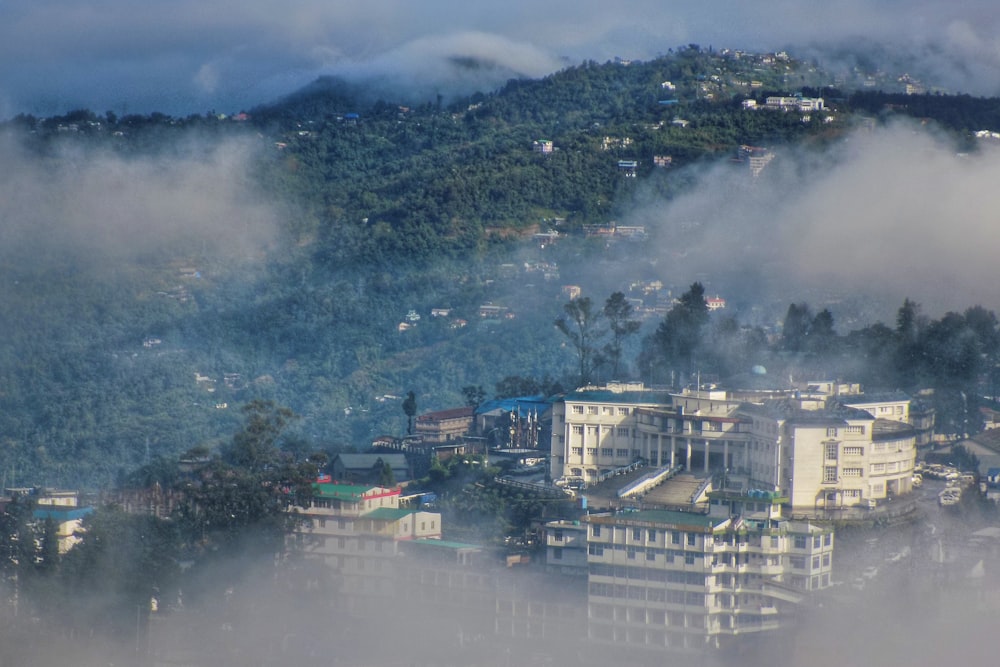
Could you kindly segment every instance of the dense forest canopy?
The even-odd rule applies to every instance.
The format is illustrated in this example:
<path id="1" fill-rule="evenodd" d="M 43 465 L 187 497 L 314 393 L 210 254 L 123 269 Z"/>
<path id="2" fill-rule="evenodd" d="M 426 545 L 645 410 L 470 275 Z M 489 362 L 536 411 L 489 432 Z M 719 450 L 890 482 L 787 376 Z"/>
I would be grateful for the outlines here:
<path id="1" fill-rule="evenodd" d="M 629 238 L 613 230 L 638 207 L 687 193 L 707 165 L 725 165 L 743 174 L 739 146 L 829 146 L 859 125 L 909 115 L 939 123 L 961 147 L 974 146 L 973 131 L 997 126 L 997 100 L 834 90 L 832 78 L 810 63 L 749 54 L 718 53 L 691 45 L 649 62 L 587 62 L 538 80 L 513 80 L 500 90 L 451 103 L 412 107 L 365 97 L 335 81 L 324 81 L 282 101 L 230 116 L 121 115 L 78 110 L 51 119 L 21 115 L 3 124 L 3 160 L 19 166 L 0 177 L 6 237 L 0 267 L 0 319 L 6 326 L 0 349 L 0 470 L 7 485 L 103 486 L 160 457 L 171 458 L 195 446 L 219 447 L 241 423 L 238 407 L 259 399 L 287 406 L 299 417 L 288 429 L 313 449 L 365 448 L 375 435 L 405 433 L 402 398 L 412 390 L 421 411 L 463 405 L 463 387 L 503 396 L 513 387 L 572 386 L 581 378 L 597 381 L 629 376 L 653 383 L 687 382 L 694 373 L 723 378 L 761 365 L 777 376 L 822 374 L 855 378 L 877 388 L 940 388 L 939 397 L 991 395 L 997 348 L 995 316 L 986 309 L 957 303 L 958 311 L 933 320 L 908 301 L 907 325 L 863 323 L 823 301 L 754 303 L 747 293 L 718 313 L 702 313 L 699 299 L 709 295 L 697 274 L 665 276 L 679 269 L 692 227 L 649 225 Z M 799 113 L 747 111 L 740 102 L 796 93 L 826 95 L 830 111 L 805 122 Z M 567 311 L 565 285 L 582 286 L 596 321 L 593 339 L 569 338 L 553 322 Z M 661 261 L 655 246 L 669 246 L 671 261 Z"/>

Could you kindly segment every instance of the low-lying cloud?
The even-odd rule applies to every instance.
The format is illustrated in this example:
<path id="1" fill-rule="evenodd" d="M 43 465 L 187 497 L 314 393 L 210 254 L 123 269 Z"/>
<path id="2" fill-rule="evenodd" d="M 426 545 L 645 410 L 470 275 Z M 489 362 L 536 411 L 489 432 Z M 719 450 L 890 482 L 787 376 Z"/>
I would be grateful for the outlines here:
<path id="1" fill-rule="evenodd" d="M 80 264 L 139 261 L 152 257 L 203 255 L 236 258 L 249 256 L 264 245 L 277 229 L 274 210 L 254 193 L 248 174 L 253 148 L 239 141 L 224 142 L 206 149 L 194 141 L 167 156 L 124 157 L 103 149 L 68 148 L 51 157 L 40 157 L 9 140 L 0 142 L 0 255 L 7 265 Z"/>
<path id="2" fill-rule="evenodd" d="M 823 152 L 775 148 L 776 156 L 756 180 L 743 168 L 722 164 L 703 173 L 695 189 L 664 207 L 662 202 L 639 209 L 632 215 L 637 222 L 656 225 L 665 235 L 662 264 L 681 276 L 706 275 L 716 289 L 745 293 L 759 300 L 765 293 L 788 302 L 814 298 L 875 300 L 886 308 L 876 316 L 884 321 L 907 296 L 923 303 L 931 314 L 978 304 L 1000 310 L 1000 300 L 993 285 L 996 241 L 995 211 L 1000 209 L 1000 194 L 994 185 L 1000 176 L 1000 151 L 991 145 L 971 154 L 960 153 L 952 141 L 923 126 L 902 122 L 881 129 L 856 131 Z"/>
<path id="3" fill-rule="evenodd" d="M 364 3 L 334 3 L 317 0 L 201 2 L 174 0 L 144 6 L 141 11 L 118 0 L 98 0 L 83 5 L 65 0 L 12 1 L 0 6 L 0 117 L 23 112 L 46 115 L 80 107 L 119 113 L 160 111 L 177 115 L 248 108 L 286 94 L 323 74 L 364 74 L 379 78 L 397 75 L 428 86 L 431 97 L 449 75 L 467 92 L 496 86 L 499 72 L 533 77 L 588 58 L 601 61 L 617 56 L 646 59 L 685 43 L 757 50 L 785 49 L 831 59 L 846 48 L 876 48 L 902 66 L 913 64 L 913 74 L 935 78 L 930 83 L 969 93 L 996 94 L 1000 89 L 1000 14 L 985 0 L 956 3 L 939 0 L 852 0 L 840 3 L 781 0 L 769 3 L 634 0 L 625 7 L 596 0 L 467 4 L 381 0 Z M 446 65 L 456 59 L 471 58 L 498 65 L 481 69 L 479 78 Z"/>

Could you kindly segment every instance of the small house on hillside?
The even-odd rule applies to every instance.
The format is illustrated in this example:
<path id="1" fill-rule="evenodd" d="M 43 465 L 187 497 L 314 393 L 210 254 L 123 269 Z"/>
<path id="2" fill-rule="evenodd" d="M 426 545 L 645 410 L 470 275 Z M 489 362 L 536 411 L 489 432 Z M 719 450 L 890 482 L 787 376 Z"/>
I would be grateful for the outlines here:
<path id="1" fill-rule="evenodd" d="M 417 417 L 416 422 L 416 433 L 425 443 L 432 444 L 448 443 L 460 439 L 468 433 L 473 423 L 473 408 L 468 406 L 426 413 Z"/>

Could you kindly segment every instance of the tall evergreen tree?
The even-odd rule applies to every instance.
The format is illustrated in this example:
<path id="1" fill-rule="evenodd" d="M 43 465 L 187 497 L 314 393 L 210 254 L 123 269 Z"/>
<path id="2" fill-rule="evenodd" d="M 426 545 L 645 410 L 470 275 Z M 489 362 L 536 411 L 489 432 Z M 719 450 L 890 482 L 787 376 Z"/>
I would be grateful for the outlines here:
<path id="1" fill-rule="evenodd" d="M 654 336 L 655 342 L 667 367 L 680 372 L 682 377 L 696 370 L 696 353 L 700 345 L 704 330 L 709 318 L 707 303 L 704 296 L 704 288 L 700 282 L 694 282 L 667 314 Z"/>
<path id="2" fill-rule="evenodd" d="M 564 304 L 564 315 L 555 320 L 555 325 L 570 341 L 576 351 L 579 364 L 579 382 L 581 386 L 588 384 L 591 380 L 598 360 L 599 340 L 598 323 L 602 316 L 602 312 L 595 309 L 591 299 L 587 297 L 578 297 Z"/>
<path id="3" fill-rule="evenodd" d="M 612 364 L 613 378 L 619 378 L 624 341 L 630 336 L 634 335 L 639 331 L 641 324 L 640 320 L 631 319 L 633 314 L 633 307 L 627 300 L 622 292 L 618 291 L 609 296 L 604 305 L 603 314 L 608 323 L 611 334 L 611 341 L 604 346 L 605 354 Z"/>

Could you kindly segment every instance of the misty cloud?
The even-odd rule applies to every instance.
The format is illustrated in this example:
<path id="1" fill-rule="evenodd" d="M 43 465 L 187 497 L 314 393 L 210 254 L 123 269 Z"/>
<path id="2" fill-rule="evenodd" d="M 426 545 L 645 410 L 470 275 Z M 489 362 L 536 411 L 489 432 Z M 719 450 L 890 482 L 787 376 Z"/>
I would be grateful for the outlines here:
<path id="1" fill-rule="evenodd" d="M 102 150 L 75 148 L 63 150 L 51 158 L 40 158 L 7 141 L 0 143 L 0 255 L 8 265 L 137 261 L 174 252 L 236 258 L 245 257 L 265 244 L 275 230 L 276 213 L 253 193 L 247 174 L 253 150 L 248 144 L 237 142 L 222 143 L 206 151 L 192 141 L 189 147 L 169 156 L 130 158 Z"/>
<path id="2" fill-rule="evenodd" d="M 924 304 L 930 315 L 977 303 L 1000 310 L 1000 301 L 994 288 L 996 234 L 995 211 L 1000 209 L 1000 195 L 994 186 L 1000 175 L 1000 150 L 990 146 L 971 154 L 960 154 L 952 143 L 927 128 L 905 122 L 876 130 L 853 132 L 842 142 L 821 153 L 775 148 L 776 156 L 756 181 L 744 169 L 721 163 L 701 174 L 695 189 L 664 207 L 661 201 L 638 209 L 632 216 L 637 223 L 658 225 L 664 238 L 661 264 L 682 278 L 703 275 L 719 290 L 773 295 L 788 302 L 823 298 L 864 298 L 878 301 L 885 309 L 876 316 L 886 322 L 906 296 Z"/>
<path id="3" fill-rule="evenodd" d="M 282 2 L 215 0 L 209 3 L 175 0 L 143 6 L 142 11 L 116 0 L 100 0 L 82 5 L 64 0 L 16 1 L 0 4 L 0 118 L 23 112 L 47 115 L 82 106 L 119 113 L 160 111 L 177 115 L 248 108 L 283 95 L 324 74 L 394 77 L 434 88 L 489 89 L 502 82 L 502 75 L 537 76 L 585 59 L 604 60 L 612 57 L 649 58 L 685 43 L 758 50 L 792 49 L 829 58 L 846 44 L 876 46 L 900 63 L 913 65 L 915 75 L 939 78 L 931 83 L 964 92 L 995 94 L 1000 88 L 1000 16 L 986 0 L 956 3 L 939 0 L 851 0 L 841 3 L 781 0 L 767 3 L 636 0 L 625 7 L 595 0 L 475 4 L 382 0 L 366 3 L 336 3 L 308 0 Z M 494 64 L 475 71 L 448 66 L 464 58 Z"/>

